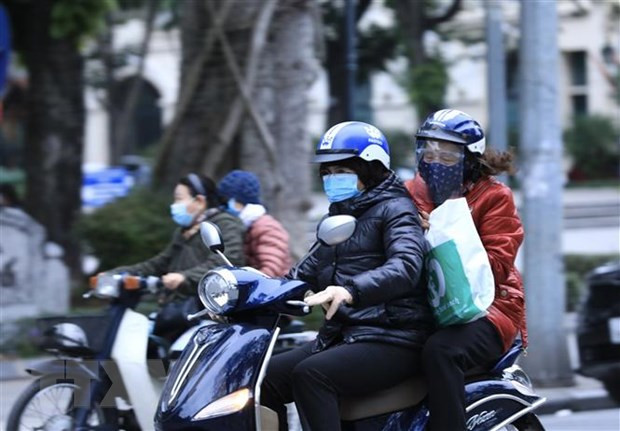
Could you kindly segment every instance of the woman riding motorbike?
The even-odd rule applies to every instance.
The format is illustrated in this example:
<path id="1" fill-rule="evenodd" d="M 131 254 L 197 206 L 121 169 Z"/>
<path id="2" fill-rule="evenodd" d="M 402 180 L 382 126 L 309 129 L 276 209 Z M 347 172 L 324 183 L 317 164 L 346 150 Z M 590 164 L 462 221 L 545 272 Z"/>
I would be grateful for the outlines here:
<path id="1" fill-rule="evenodd" d="M 196 287 L 202 276 L 209 270 L 221 264 L 219 257 L 204 246 L 199 234 L 200 223 L 206 220 L 218 225 L 227 246 L 227 255 L 234 265 L 244 265 L 243 244 L 244 226 L 238 218 L 220 210 L 221 201 L 213 181 L 207 177 L 192 173 L 180 179 L 174 190 L 174 202 L 170 207 L 172 219 L 180 227 L 175 230 L 171 241 L 161 253 L 143 262 L 132 265 L 115 268 L 112 272 L 126 272 L 131 274 L 161 276 L 164 287 L 173 293 L 157 316 L 154 333 L 172 339 L 193 324 L 186 320 L 186 315 L 200 310 L 196 293 Z"/>
<path id="2" fill-rule="evenodd" d="M 295 401 L 304 430 L 340 430 L 340 421 L 338 407 L 338 396 L 367 394 L 393 385 L 414 374 L 420 361 L 422 346 L 433 327 L 433 319 L 427 300 L 426 283 L 422 280 L 423 262 L 426 247 L 416 209 L 401 182 L 390 169 L 389 147 L 384 135 L 374 126 L 360 122 L 347 122 L 335 125 L 327 131 L 317 147 L 315 161 L 321 164 L 319 170 L 330 205 L 329 215 L 348 214 L 357 218 L 357 228 L 349 240 L 332 248 L 323 246 L 298 269 L 297 277 L 313 286 L 317 293 L 304 299 L 310 305 L 321 304 L 326 310 L 325 321 L 315 341 L 299 348 L 273 357 L 262 387 L 261 402 L 278 413 L 281 431 L 287 429 L 285 404 Z"/>

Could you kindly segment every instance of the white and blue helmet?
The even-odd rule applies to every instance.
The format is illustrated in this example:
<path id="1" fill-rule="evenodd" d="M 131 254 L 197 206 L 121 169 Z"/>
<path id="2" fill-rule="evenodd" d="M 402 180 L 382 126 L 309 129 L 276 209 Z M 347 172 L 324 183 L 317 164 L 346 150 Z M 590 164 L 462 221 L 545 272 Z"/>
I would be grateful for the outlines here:
<path id="1" fill-rule="evenodd" d="M 465 146 L 472 154 L 481 155 L 485 152 L 486 144 L 485 137 L 483 129 L 477 121 L 467 114 L 461 111 L 453 109 L 444 109 L 435 112 L 428 116 L 415 135 L 417 140 L 427 140 L 438 139 Z"/>
<path id="2" fill-rule="evenodd" d="M 356 121 L 350 121 L 337 124 L 333 126 L 324 134 L 316 148 L 314 162 L 319 163 L 332 162 L 357 157 L 369 162 L 376 160 L 382 163 L 386 169 L 390 170 L 390 152 L 388 142 L 384 135 L 379 129 L 372 125 L 367 123 Z"/>

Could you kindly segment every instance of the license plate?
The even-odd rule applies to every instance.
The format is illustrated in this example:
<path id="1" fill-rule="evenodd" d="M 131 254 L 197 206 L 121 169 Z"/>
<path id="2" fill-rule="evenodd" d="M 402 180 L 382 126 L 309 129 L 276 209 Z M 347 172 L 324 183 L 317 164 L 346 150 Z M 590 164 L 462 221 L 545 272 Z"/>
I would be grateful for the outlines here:
<path id="1" fill-rule="evenodd" d="M 610 318 L 608 321 L 610 339 L 613 344 L 620 344 L 620 317 L 615 317 L 617 318 Z"/>

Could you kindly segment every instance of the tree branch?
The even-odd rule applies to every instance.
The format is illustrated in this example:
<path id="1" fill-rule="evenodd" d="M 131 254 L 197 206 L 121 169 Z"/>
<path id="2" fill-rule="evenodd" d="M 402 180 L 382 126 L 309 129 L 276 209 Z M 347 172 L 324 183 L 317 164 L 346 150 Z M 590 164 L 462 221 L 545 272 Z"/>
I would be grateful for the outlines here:
<path id="1" fill-rule="evenodd" d="M 173 145 L 175 136 L 196 91 L 203 72 L 204 66 L 211 55 L 215 45 L 216 35 L 216 30 L 225 20 L 231 8 L 233 1 L 226 1 L 221 3 L 222 5 L 214 20 L 215 24 L 215 28 L 208 29 L 205 36 L 205 40 L 201 51 L 192 64 L 189 70 L 185 81 L 181 88 L 181 92 L 176 110 L 173 119 L 165 132 L 161 142 L 161 148 L 154 172 L 154 178 L 160 183 L 165 176 L 165 170 Z"/>
<path id="2" fill-rule="evenodd" d="M 276 159 L 276 145 L 275 140 L 259 112 L 257 110 L 251 98 L 251 93 L 242 78 L 240 70 L 233 51 L 226 36 L 223 31 L 221 25 L 213 20 L 214 30 L 219 40 L 228 66 L 231 72 L 234 81 L 238 89 L 243 102 L 258 131 L 260 138 L 266 149 L 271 163 L 275 165 Z M 205 0 L 208 10 L 211 10 L 211 0 Z M 271 3 L 265 3 L 268 5 Z"/>
<path id="3" fill-rule="evenodd" d="M 143 77 L 147 54 L 153 30 L 155 17 L 157 9 L 158 0 L 148 0 L 147 8 L 145 18 L 145 32 L 139 52 L 140 59 L 136 75 L 133 79 L 132 86 L 124 104 L 120 121 L 116 129 L 117 135 L 115 140 L 117 144 L 119 156 L 125 153 L 126 149 L 126 138 L 138 101 L 142 89 Z"/>
<path id="4" fill-rule="evenodd" d="M 236 84 L 243 86 L 250 95 L 253 91 L 258 67 L 258 62 L 262 53 L 268 34 L 269 29 L 278 1 L 279 0 L 269 0 L 264 2 L 256 20 L 253 31 L 246 66 L 244 83 Z M 243 111 L 243 103 L 242 96 L 238 96 L 231 106 L 225 122 L 218 134 L 218 143 L 209 154 L 204 163 L 204 171 L 208 173 L 214 172 L 232 142 L 241 122 Z M 239 91 L 242 93 L 241 86 Z"/>
<path id="5" fill-rule="evenodd" d="M 454 0 L 450 6 L 442 16 L 436 17 L 430 17 L 424 14 L 423 17 L 424 29 L 427 30 L 432 29 L 444 22 L 449 20 L 460 11 L 461 7 L 462 0 Z"/>

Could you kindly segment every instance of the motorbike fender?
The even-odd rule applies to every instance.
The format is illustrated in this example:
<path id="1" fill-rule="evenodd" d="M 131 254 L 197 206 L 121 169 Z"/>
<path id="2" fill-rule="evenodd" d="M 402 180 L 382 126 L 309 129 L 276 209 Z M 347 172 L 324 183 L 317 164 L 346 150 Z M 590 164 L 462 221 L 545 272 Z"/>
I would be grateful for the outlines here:
<path id="1" fill-rule="evenodd" d="M 535 394 L 530 387 L 517 380 L 509 379 L 491 379 L 472 382 L 466 385 L 466 430 L 496 430 L 501 428 L 533 410 L 546 401 L 546 399 Z"/>
<path id="2" fill-rule="evenodd" d="M 164 387 L 155 418 L 156 430 L 199 429 L 206 430 L 229 429 L 254 429 L 260 420 L 259 406 L 260 386 L 278 334 L 278 328 L 271 329 L 245 324 L 215 324 L 199 328 L 173 367 Z M 245 388 L 250 390 L 250 401 L 239 411 L 230 414 L 204 419 L 196 419 L 196 415 L 207 406 L 224 397 Z"/>
<path id="3" fill-rule="evenodd" d="M 79 361 L 72 359 L 60 359 L 47 360 L 37 363 L 24 370 L 29 374 L 36 377 L 48 376 L 52 376 L 60 380 L 82 379 L 95 380 L 100 380 L 99 369 L 97 361 Z"/>
<path id="4" fill-rule="evenodd" d="M 76 384 L 81 388 L 88 389 L 93 383 L 101 380 L 100 368 L 97 361 L 79 361 L 72 359 L 60 359 L 48 360 L 37 363 L 26 369 L 25 371 L 32 376 L 37 377 L 43 386 L 61 381 L 71 381 Z"/>

